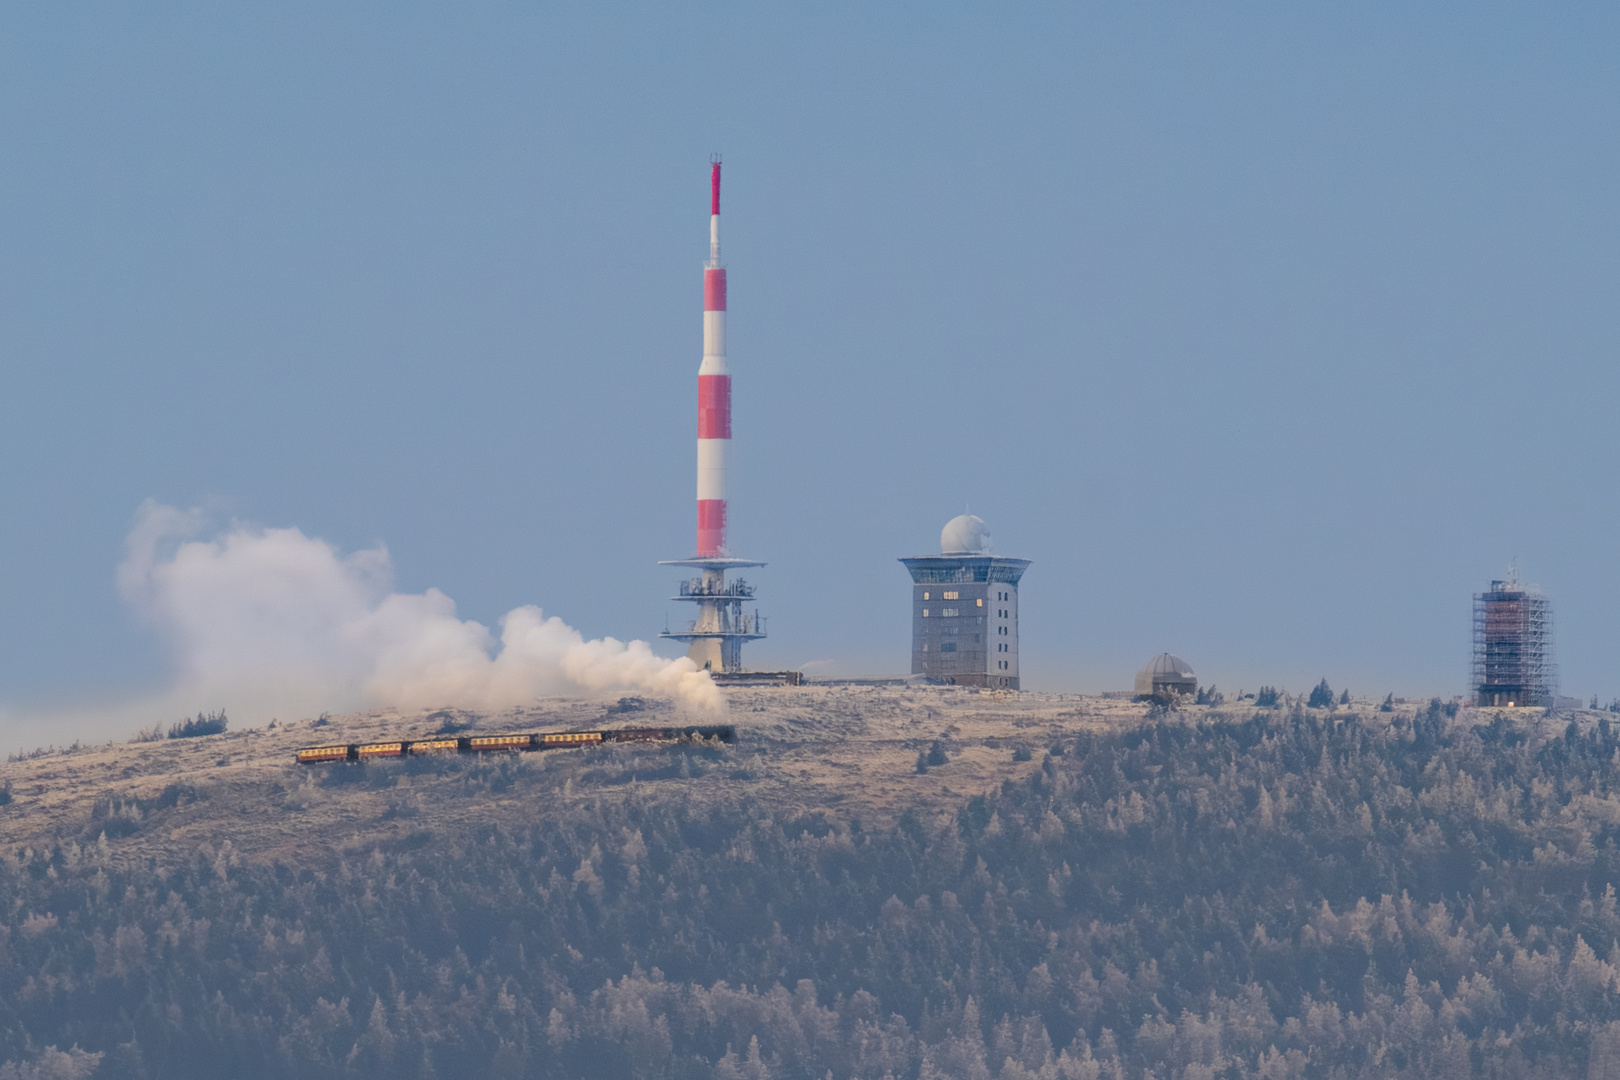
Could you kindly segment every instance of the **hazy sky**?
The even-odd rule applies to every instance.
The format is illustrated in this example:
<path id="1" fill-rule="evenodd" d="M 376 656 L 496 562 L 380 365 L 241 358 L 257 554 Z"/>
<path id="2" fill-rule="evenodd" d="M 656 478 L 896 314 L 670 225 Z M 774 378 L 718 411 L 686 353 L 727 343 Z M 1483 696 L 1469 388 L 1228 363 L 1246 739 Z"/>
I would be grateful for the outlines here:
<path id="1" fill-rule="evenodd" d="M 752 665 L 849 672 L 903 671 L 909 655 L 908 578 L 896 557 L 935 551 L 940 524 L 967 505 L 990 522 L 997 551 L 1034 560 L 1021 596 L 1025 686 L 1036 689 L 1122 689 L 1149 655 L 1171 649 L 1224 689 L 1328 680 L 1363 693 L 1453 694 L 1466 688 L 1471 597 L 1513 559 L 1553 597 L 1565 692 L 1620 696 L 1616 330 L 1620 15 L 1606 5 L 681 5 L 13 5 L 0 15 L 0 456 L 0 703 L 15 708 L 148 691 L 170 678 L 166 645 L 120 598 L 114 576 L 143 499 L 322 537 L 345 553 L 386 544 L 401 591 L 441 588 L 470 620 L 535 603 L 590 636 L 647 637 L 688 612 L 667 600 L 693 543 L 694 421 L 709 154 L 723 152 L 736 446 L 732 547 L 771 565 L 756 574 L 772 637 L 746 653 Z"/>

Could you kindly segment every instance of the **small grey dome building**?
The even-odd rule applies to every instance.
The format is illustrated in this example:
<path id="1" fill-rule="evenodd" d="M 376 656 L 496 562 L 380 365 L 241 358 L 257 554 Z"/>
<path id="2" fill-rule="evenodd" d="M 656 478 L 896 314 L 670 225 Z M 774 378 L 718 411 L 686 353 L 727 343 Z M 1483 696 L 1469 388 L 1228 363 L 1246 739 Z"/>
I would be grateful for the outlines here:
<path id="1" fill-rule="evenodd" d="M 913 578 L 913 636 L 911 671 L 949 684 L 1020 690 L 1018 650 L 1018 583 L 1031 561 L 993 556 L 990 551 L 990 532 L 983 519 L 965 513 L 949 521 L 941 532 L 941 554 L 900 559 Z"/>
<path id="2" fill-rule="evenodd" d="M 1198 694 L 1198 681 L 1192 669 L 1184 660 L 1166 652 L 1155 656 L 1135 677 L 1135 693 L 1139 696 L 1167 697 Z"/>

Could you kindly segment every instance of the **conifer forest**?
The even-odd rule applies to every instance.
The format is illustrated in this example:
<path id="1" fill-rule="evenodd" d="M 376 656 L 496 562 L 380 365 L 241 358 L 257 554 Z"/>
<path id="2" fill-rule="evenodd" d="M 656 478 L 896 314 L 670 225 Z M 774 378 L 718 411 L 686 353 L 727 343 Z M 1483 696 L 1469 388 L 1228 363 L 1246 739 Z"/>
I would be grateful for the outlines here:
<path id="1" fill-rule="evenodd" d="M 382 798 L 394 839 L 296 861 L 246 857 L 218 792 L 177 782 L 133 802 L 103 797 L 47 844 L 5 848 L 0 875 L 0 1078 L 381 1077 L 769 1078 L 1031 1080 L 1413 1077 L 1620 1077 L 1620 732 L 1594 713 L 1577 722 L 1440 706 L 1386 712 L 1329 708 L 1162 710 L 1138 723 L 992 751 L 1023 771 L 947 805 L 864 821 L 858 807 L 790 810 L 749 795 L 748 780 L 774 752 L 769 742 L 561 755 L 381 762 L 282 772 L 284 814 L 313 799 Z M 171 816 L 215 804 L 218 829 L 179 857 L 119 857 L 132 838 L 164 835 Z M 503 819 L 457 829 L 436 821 L 411 794 L 415 780 L 514 809 Z M 963 749 L 948 738 L 920 741 L 901 753 L 940 748 L 931 776 L 949 775 Z"/>

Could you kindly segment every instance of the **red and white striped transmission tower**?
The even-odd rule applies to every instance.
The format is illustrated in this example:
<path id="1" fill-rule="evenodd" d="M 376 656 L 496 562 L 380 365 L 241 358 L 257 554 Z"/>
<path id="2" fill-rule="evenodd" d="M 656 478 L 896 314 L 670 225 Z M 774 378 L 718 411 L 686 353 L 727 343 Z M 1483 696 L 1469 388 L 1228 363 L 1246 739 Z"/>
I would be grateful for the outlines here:
<path id="1" fill-rule="evenodd" d="M 688 643 L 688 656 L 701 668 L 719 673 L 741 671 L 741 643 L 765 636 L 764 620 L 754 612 L 743 612 L 743 604 L 754 599 L 754 588 L 741 578 L 725 581 L 725 571 L 765 565 L 732 556 L 727 545 L 728 505 L 727 474 L 731 445 L 731 376 L 726 354 L 727 274 L 720 257 L 720 199 L 721 161 L 715 156 L 711 169 L 710 251 L 704 270 L 703 351 L 698 377 L 696 556 L 663 564 L 699 569 L 700 576 L 682 582 L 675 600 L 695 602 L 698 613 L 685 630 L 664 632 L 661 636 Z"/>

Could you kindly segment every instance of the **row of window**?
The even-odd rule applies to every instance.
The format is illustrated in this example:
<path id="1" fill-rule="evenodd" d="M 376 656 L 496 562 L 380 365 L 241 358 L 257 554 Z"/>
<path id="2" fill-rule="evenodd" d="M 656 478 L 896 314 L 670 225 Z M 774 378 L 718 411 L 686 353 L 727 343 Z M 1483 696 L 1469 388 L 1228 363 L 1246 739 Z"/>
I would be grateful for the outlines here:
<path id="1" fill-rule="evenodd" d="M 947 641 L 941 644 L 939 652 L 949 652 L 956 651 L 956 643 Z M 978 644 L 981 642 L 981 635 L 976 634 L 972 635 L 973 643 Z M 929 646 L 927 642 L 923 642 L 920 650 L 925 652 L 929 651 Z"/>
<path id="2" fill-rule="evenodd" d="M 998 669 L 1003 670 L 1008 670 L 1010 667 L 1010 661 L 998 661 Z"/>
<path id="3" fill-rule="evenodd" d="M 941 593 L 941 599 L 946 600 L 956 600 L 960 599 L 960 595 L 959 591 L 946 591 Z M 931 592 L 925 591 L 922 598 L 926 601 L 931 599 Z M 981 598 L 976 600 L 976 606 L 982 607 L 985 601 Z"/>

